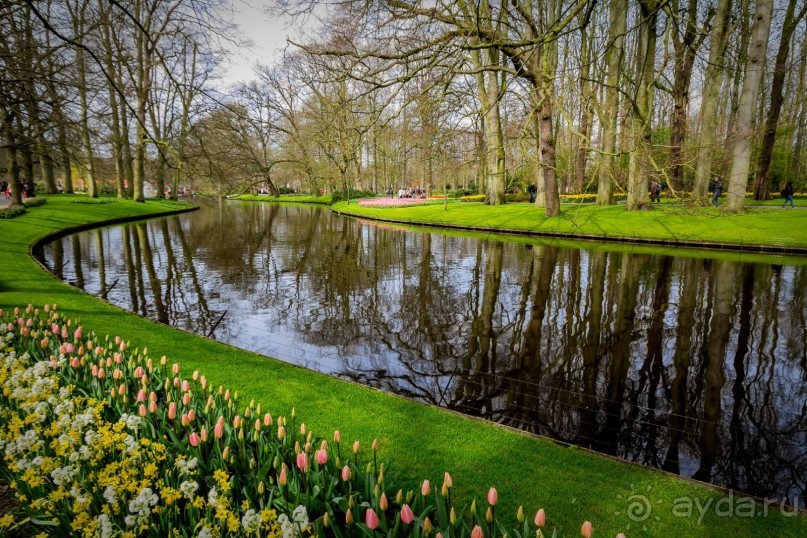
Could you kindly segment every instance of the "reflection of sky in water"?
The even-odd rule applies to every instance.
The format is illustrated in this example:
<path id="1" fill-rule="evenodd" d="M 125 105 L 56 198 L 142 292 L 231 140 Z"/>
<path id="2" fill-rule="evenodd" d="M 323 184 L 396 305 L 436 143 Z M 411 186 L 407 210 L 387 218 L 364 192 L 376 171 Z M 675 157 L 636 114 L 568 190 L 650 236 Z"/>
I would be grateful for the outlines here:
<path id="1" fill-rule="evenodd" d="M 339 218 L 319 209 L 225 204 L 179 217 L 85 232 L 45 248 L 48 264 L 66 280 L 96 295 L 118 281 L 108 292 L 108 301 L 197 334 L 207 334 L 227 310 L 214 332 L 217 339 L 282 360 L 581 445 L 656 467 L 676 466 L 680 473 L 764 495 L 804 495 L 807 458 L 805 323 L 807 316 L 807 276 L 803 265 L 777 267 L 712 260 L 673 259 L 650 255 L 549 248 L 517 242 L 502 244 L 467 237 L 405 232 Z M 151 264 L 144 258 L 146 248 L 152 252 Z M 99 238 L 106 255 L 98 256 Z"/>

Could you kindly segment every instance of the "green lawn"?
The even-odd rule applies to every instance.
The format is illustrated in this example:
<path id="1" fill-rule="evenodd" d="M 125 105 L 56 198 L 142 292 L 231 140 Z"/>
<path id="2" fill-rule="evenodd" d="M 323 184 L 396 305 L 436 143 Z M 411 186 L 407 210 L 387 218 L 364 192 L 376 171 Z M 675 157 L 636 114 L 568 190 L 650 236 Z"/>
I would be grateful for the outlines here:
<path id="1" fill-rule="evenodd" d="M 29 248 L 37 239 L 64 229 L 114 219 L 135 218 L 183 208 L 176 203 L 151 201 L 143 205 L 124 201 L 105 204 L 74 204 L 77 197 L 53 196 L 45 206 L 31 208 L 21 217 L 0 221 L 0 308 L 57 303 L 66 316 L 82 319 L 84 326 L 101 334 L 121 335 L 139 347 L 148 346 L 150 356 L 166 355 L 181 364 L 184 371 L 201 370 L 212 383 L 238 390 L 244 400 L 255 399 L 274 415 L 287 414 L 293 406 L 300 418 L 317 433 L 327 437 L 338 427 L 346 440 L 359 439 L 365 447 L 378 437 L 382 454 L 393 460 L 387 479 L 413 489 L 425 477 L 440 485 L 444 471 L 451 471 L 460 506 L 475 496 L 482 502 L 489 487 L 497 486 L 501 500 L 497 512 L 513 520 L 519 503 L 531 515 L 540 507 L 546 508 L 549 527 L 559 526 L 561 536 L 578 536 L 581 523 L 587 519 L 593 521 L 596 536 L 612 536 L 621 531 L 630 536 L 807 536 L 807 517 L 784 517 L 776 506 L 769 507 L 767 515 L 749 515 L 747 503 L 741 512 L 737 494 L 730 498 L 706 487 L 679 478 L 517 432 L 336 379 L 156 324 L 89 296 L 53 278 L 29 256 Z M 529 208 L 517 218 L 506 215 L 507 206 L 494 213 L 478 204 L 465 206 L 458 203 L 449 210 L 470 219 L 470 209 L 482 210 L 484 222 L 512 225 L 518 220 L 537 219 L 535 210 Z M 642 522 L 632 521 L 627 512 L 642 495 L 650 504 L 653 513 Z M 723 511 L 730 503 L 738 515 L 724 517 L 714 506 L 721 498 Z M 736 219 L 742 217 L 716 215 L 702 218 L 709 223 L 718 218 Z M 695 507 L 709 506 L 702 517 Z"/>
<path id="2" fill-rule="evenodd" d="M 327 195 L 322 196 L 301 194 L 287 195 L 281 195 L 276 198 L 269 195 L 249 195 L 245 194 L 234 197 L 233 199 L 245 201 L 283 202 L 306 203 L 310 203 L 323 204 L 327 205 L 331 204 L 331 196 Z"/>
<path id="3" fill-rule="evenodd" d="M 754 207 L 738 213 L 731 213 L 711 207 L 691 208 L 661 204 L 650 211 L 627 212 L 623 206 L 600 207 L 589 204 L 563 204 L 561 217 L 545 218 L 544 210 L 525 203 L 490 206 L 474 202 L 449 202 L 446 210 L 440 205 L 433 205 L 375 208 L 340 202 L 332 206 L 335 211 L 356 216 L 406 223 L 414 223 L 444 226 L 466 227 L 477 230 L 506 231 L 522 233 L 569 234 L 586 237 L 614 239 L 625 238 L 656 241 L 684 246 L 696 243 L 707 243 L 798 248 L 807 254 L 807 210 L 782 209 L 778 207 Z"/>

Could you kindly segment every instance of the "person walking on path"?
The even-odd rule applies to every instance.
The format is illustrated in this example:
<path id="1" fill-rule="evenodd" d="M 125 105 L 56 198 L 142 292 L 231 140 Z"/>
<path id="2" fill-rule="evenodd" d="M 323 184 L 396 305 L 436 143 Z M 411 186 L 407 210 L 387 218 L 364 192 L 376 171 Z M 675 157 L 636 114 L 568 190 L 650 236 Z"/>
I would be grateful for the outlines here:
<path id="1" fill-rule="evenodd" d="M 528 190 L 530 198 L 530 203 L 534 203 L 536 198 L 537 188 L 535 183 L 534 181 L 529 184 Z"/>
<path id="2" fill-rule="evenodd" d="M 651 204 L 655 200 L 656 203 L 660 203 L 661 184 L 657 180 L 653 180 L 650 189 L 650 198 Z"/>
<path id="3" fill-rule="evenodd" d="M 793 197 L 794 193 L 794 189 L 793 186 L 792 181 L 788 181 L 786 185 L 781 192 L 782 196 L 784 196 L 785 200 L 781 208 L 785 208 L 788 202 L 789 202 L 792 208 L 796 207 L 795 206 Z"/>
<path id="4" fill-rule="evenodd" d="M 722 193 L 723 184 L 721 178 L 717 177 L 715 180 L 713 186 L 713 193 L 712 202 L 715 207 L 719 207 L 719 198 Z"/>

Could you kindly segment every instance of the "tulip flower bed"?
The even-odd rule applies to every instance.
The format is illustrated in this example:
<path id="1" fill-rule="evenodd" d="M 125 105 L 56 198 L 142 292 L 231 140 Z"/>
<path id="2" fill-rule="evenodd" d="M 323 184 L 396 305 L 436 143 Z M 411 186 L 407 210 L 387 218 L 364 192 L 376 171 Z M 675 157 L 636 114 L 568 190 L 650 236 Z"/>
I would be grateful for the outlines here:
<path id="1" fill-rule="evenodd" d="M 32 307 L 0 315 L 0 453 L 0 480 L 12 486 L 25 517 L 0 516 L 0 534 L 28 522 L 44 530 L 43 536 L 284 536 L 401 536 L 424 537 L 541 536 L 547 518 L 541 509 L 530 519 L 519 508 L 519 529 L 505 529 L 496 518 L 498 495 L 494 487 L 487 492 L 486 506 L 453 507 L 451 475 L 445 473 L 440 489 L 423 480 L 419 491 L 402 492 L 384 479 L 389 463 L 379 461 L 377 441 L 368 452 L 357 442 L 345 447 L 337 430 L 328 441 L 309 430 L 292 409 L 289 417 L 274 417 L 253 402 L 243 406 L 225 387 L 214 387 L 197 371 L 186 377 L 177 364 L 169 365 L 165 356 L 157 360 L 118 337 L 105 339 L 60 316 L 55 305 L 39 310 Z M 584 521 L 580 534 L 591 537 L 592 524 Z"/>
<path id="2" fill-rule="evenodd" d="M 434 203 L 436 199 L 414 198 L 400 198 L 380 197 L 378 198 L 366 198 L 358 200 L 358 205 L 365 207 L 385 208 L 392 207 L 400 207 L 421 204 Z M 442 203 L 442 198 L 440 200 Z"/>

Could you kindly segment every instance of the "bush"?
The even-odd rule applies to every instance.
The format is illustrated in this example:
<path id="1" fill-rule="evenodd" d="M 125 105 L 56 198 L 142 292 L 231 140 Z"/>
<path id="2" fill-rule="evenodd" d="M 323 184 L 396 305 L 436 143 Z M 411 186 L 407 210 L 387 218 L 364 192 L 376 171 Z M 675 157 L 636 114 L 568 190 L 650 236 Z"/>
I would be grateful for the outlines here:
<path id="1" fill-rule="evenodd" d="M 337 538 L 381 536 L 418 538 L 439 532 L 447 538 L 542 534 L 519 513 L 520 529 L 505 529 L 494 517 L 498 496 L 494 487 L 487 492 L 488 508 L 456 510 L 452 503 L 452 477 L 446 472 L 441 489 L 425 480 L 418 492 L 397 490 L 385 477 L 387 464 L 379 461 L 378 442 L 374 440 L 369 451 L 356 441 L 342 453 L 341 435 L 337 430 L 329 442 L 308 429 L 292 408 L 289 418 L 265 413 L 258 404 L 241 405 L 237 393 L 212 385 L 196 371 L 185 377 L 177 364 L 168 365 L 165 356 L 157 361 L 122 338 L 102 338 L 58 314 L 55 304 L 41 312 L 29 305 L 24 311 L 0 312 L 0 422 L 1 480 L 14 485 L 22 514 L 0 516 L 0 533 L 29 521 L 51 535 L 113 536 L 125 531 L 130 536 L 332 536 Z M 542 510 L 534 521 L 543 526 Z"/>
<path id="2" fill-rule="evenodd" d="M 0 219 L 10 219 L 18 216 L 24 214 L 26 210 L 24 206 L 8 206 L 0 208 Z"/>
<path id="3" fill-rule="evenodd" d="M 26 208 L 29 208 L 41 206 L 46 204 L 47 200 L 44 198 L 39 197 L 41 198 L 35 198 L 24 201 L 23 204 Z"/>
<path id="4" fill-rule="evenodd" d="M 94 205 L 103 204 L 116 203 L 118 199 L 114 198 L 85 198 L 83 199 L 72 200 L 70 203 L 81 204 Z"/>

